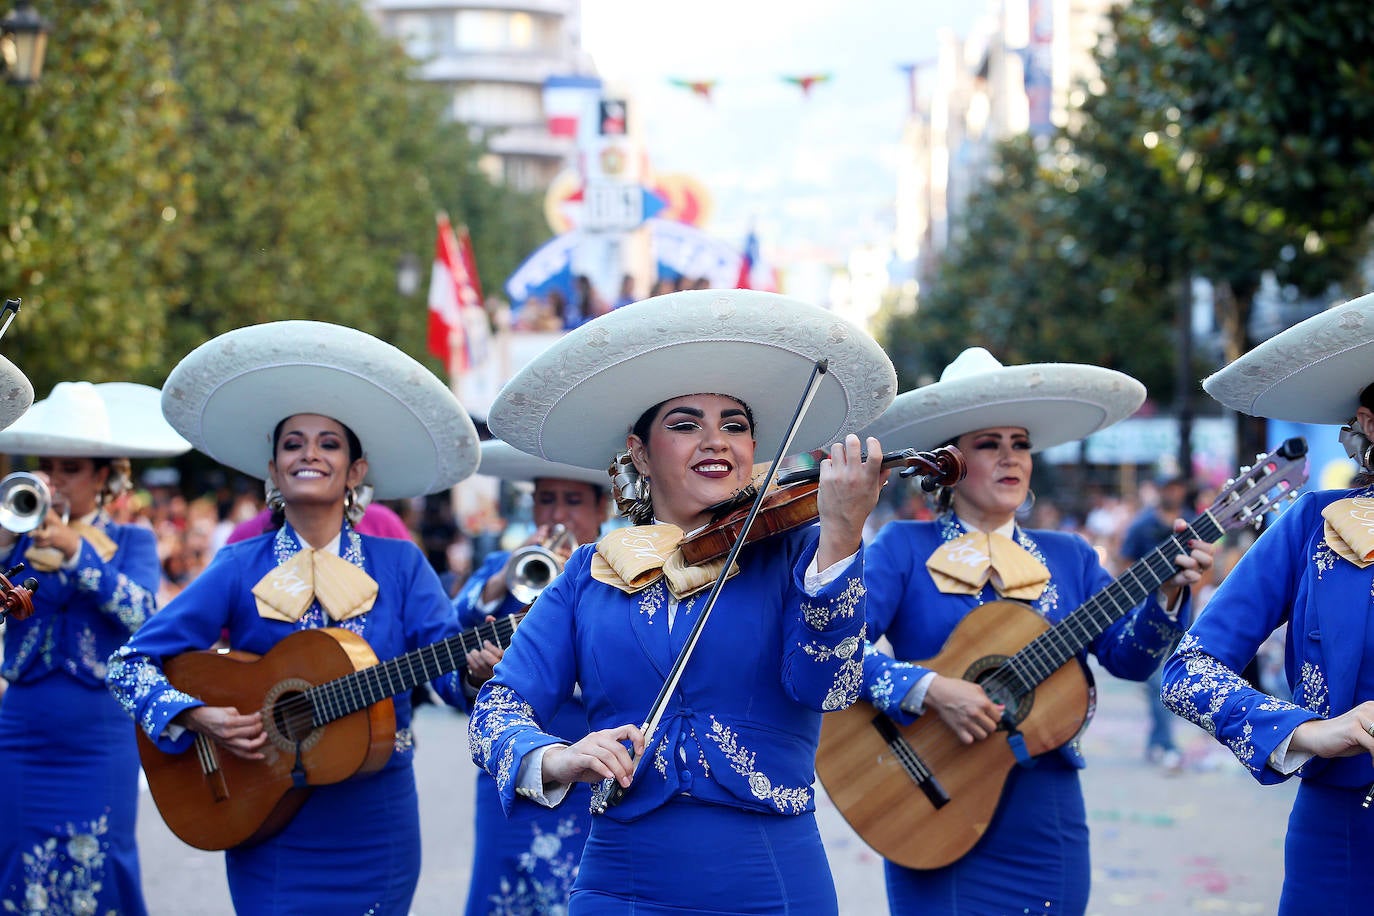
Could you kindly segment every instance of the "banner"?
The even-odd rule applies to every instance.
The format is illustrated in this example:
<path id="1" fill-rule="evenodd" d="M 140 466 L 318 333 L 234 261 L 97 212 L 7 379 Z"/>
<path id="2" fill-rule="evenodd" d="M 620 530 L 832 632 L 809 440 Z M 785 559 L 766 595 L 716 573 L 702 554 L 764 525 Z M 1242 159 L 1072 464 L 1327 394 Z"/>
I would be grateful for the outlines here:
<path id="1" fill-rule="evenodd" d="M 446 213 L 441 212 L 436 215 L 437 233 L 435 254 L 428 297 L 428 348 L 431 354 L 442 361 L 450 374 L 460 374 L 470 367 L 472 359 L 469 325 L 477 323 L 468 319 L 472 311 L 482 312 L 480 298 L 467 265 L 472 261 L 470 251 L 465 255 Z"/>

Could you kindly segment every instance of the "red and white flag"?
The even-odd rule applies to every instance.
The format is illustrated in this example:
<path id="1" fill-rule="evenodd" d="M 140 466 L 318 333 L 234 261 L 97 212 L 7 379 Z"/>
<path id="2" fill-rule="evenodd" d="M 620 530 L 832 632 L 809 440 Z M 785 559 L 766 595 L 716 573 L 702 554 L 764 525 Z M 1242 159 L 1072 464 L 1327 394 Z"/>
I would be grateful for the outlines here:
<path id="1" fill-rule="evenodd" d="M 430 352 L 444 363 L 451 375 L 466 371 L 471 365 L 470 344 L 465 312 L 473 308 L 481 309 L 481 298 L 476 282 L 475 265 L 472 258 L 470 241 L 464 228 L 463 237 L 467 244 L 466 249 L 459 241 L 446 213 L 441 212 L 436 215 L 437 229 L 436 248 L 428 297 L 428 347 Z"/>

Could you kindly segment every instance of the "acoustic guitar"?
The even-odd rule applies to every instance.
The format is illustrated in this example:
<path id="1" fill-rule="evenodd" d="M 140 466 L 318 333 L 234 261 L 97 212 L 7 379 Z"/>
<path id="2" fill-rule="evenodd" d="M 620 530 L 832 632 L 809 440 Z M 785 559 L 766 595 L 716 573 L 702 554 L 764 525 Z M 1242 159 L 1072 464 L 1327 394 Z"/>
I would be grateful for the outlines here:
<path id="1" fill-rule="evenodd" d="M 242 712 L 260 710 L 268 740 L 262 749 L 264 760 L 245 760 L 222 749 L 208 737 L 197 734 L 193 751 L 171 754 L 162 751 L 138 728 L 140 759 L 156 806 L 170 830 L 187 844 L 204 850 L 220 850 L 263 841 L 283 828 L 307 800 L 311 787 L 331 784 L 382 769 L 392 752 L 395 735 L 395 714 L 391 697 L 448 673 L 466 668 L 465 655 L 488 641 L 506 648 L 524 612 L 496 619 L 381 663 L 363 638 L 341 627 L 294 631 L 263 656 L 231 650 L 186 652 L 167 661 L 164 671 L 173 686 L 213 706 L 233 706 Z"/>
<path id="2" fill-rule="evenodd" d="M 995 813 L 1011 768 L 1073 740 L 1087 726 L 1095 706 L 1094 685 L 1080 654 L 1094 639 L 1177 572 L 1173 557 L 1186 553 L 1188 540 L 1215 541 L 1226 531 L 1253 524 L 1306 480 L 1306 441 L 1294 437 L 1227 484 L 1212 506 L 1053 626 L 1028 606 L 1004 599 L 975 608 L 956 627 L 937 656 L 920 664 L 942 675 L 976 682 L 1005 710 L 997 733 L 966 746 L 933 710 L 902 726 L 867 702 L 824 715 L 816 769 L 829 796 L 854 830 L 882 857 L 912 869 L 937 869 L 958 860 L 976 845 Z"/>

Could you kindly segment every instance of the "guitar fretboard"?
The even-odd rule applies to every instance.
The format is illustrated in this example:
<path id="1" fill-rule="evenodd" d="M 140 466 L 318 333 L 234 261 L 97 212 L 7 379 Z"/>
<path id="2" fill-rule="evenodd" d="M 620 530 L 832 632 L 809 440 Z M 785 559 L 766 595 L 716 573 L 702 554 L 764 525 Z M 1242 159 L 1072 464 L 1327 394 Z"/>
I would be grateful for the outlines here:
<path id="1" fill-rule="evenodd" d="M 1184 531 L 1174 533 L 1074 611 L 1035 638 L 1003 663 L 994 676 L 1005 691 L 1017 699 L 1027 694 L 1086 647 L 1112 624 L 1125 615 L 1178 571 L 1174 557 L 1189 553 L 1187 543 L 1193 539 L 1209 543 L 1221 537 L 1225 530 L 1208 510 L 1198 517 Z"/>
<path id="2" fill-rule="evenodd" d="M 389 660 L 317 686 L 305 692 L 311 704 L 314 726 L 324 725 L 390 697 L 412 689 L 420 684 L 465 667 L 467 653 L 479 649 L 484 642 L 491 642 L 504 649 L 509 645 L 515 629 L 524 616 L 524 612 L 499 618 Z"/>

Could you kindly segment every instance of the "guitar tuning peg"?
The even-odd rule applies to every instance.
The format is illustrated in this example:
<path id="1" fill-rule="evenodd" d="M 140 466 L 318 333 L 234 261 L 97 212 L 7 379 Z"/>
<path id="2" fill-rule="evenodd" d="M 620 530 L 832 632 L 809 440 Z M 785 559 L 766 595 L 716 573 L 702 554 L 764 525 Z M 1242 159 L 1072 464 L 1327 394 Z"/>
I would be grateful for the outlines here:
<path id="1" fill-rule="evenodd" d="M 1225 482 L 1224 486 L 1228 487 L 1232 485 L 1236 482 L 1234 478 L 1228 478 Z"/>
<path id="2" fill-rule="evenodd" d="M 1241 466 L 1240 471 L 1244 474 L 1248 474 L 1252 470 L 1253 466 Z"/>

